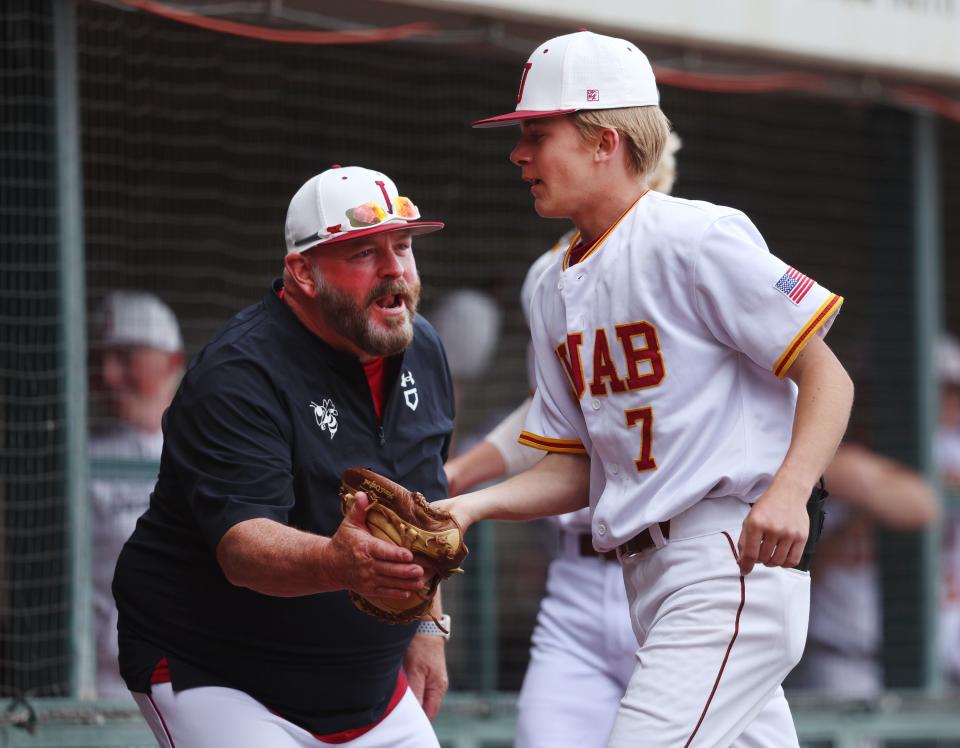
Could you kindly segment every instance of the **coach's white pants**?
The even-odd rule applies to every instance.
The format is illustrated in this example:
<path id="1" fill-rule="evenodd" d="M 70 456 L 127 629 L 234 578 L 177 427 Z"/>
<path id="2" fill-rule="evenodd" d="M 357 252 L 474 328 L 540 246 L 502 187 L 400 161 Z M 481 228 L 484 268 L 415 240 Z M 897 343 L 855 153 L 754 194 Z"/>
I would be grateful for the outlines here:
<path id="1" fill-rule="evenodd" d="M 530 660 L 519 696 L 515 748 L 561 748 L 566 745 L 581 748 L 601 748 L 606 745 L 619 705 L 636 662 L 637 643 L 632 628 L 620 564 L 599 558 L 579 556 L 579 534 L 562 531 L 560 556 L 550 564 L 545 597 L 542 601 L 533 634 Z"/>
<path id="2" fill-rule="evenodd" d="M 153 686 L 151 695 L 134 693 L 134 698 L 162 748 L 320 748 L 328 744 L 317 739 L 309 732 L 274 714 L 263 705 L 242 691 L 219 687 L 203 687 L 174 692 L 170 682 Z M 373 729 L 353 740 L 338 744 L 350 748 L 440 748 L 429 721 L 410 688 L 389 715 Z"/>
<path id="3" fill-rule="evenodd" d="M 737 563 L 736 544 L 748 506 L 734 499 L 705 500 L 671 521 L 670 538 L 663 546 L 621 560 L 634 628 L 639 643 L 638 660 L 610 735 L 610 748 L 675 748 L 687 746 L 709 748 L 775 748 L 798 745 L 798 737 L 780 684 L 802 655 L 809 615 L 809 575 L 805 572 L 757 565 L 749 575 L 741 577 Z"/>

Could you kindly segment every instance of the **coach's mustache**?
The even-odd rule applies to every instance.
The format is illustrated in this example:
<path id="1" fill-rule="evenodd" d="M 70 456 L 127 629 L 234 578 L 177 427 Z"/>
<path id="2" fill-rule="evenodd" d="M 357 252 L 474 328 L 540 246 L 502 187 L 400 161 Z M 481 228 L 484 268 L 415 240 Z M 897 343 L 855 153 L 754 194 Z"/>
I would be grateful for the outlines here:
<path id="1" fill-rule="evenodd" d="M 377 286 L 368 294 L 367 303 L 368 306 L 384 296 L 397 295 L 401 297 L 408 309 L 415 312 L 419 299 L 419 284 L 412 286 L 402 279 L 395 279 L 388 281 L 384 281 Z"/>

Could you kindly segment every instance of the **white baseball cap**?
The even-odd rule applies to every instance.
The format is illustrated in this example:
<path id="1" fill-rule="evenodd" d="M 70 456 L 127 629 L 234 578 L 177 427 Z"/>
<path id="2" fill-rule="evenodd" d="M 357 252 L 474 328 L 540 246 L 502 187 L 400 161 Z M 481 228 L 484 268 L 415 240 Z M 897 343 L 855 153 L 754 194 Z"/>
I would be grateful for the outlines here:
<path id="1" fill-rule="evenodd" d="M 432 311 L 429 318 L 440 337 L 445 350 L 452 376 L 456 379 L 475 379 L 485 372 L 492 361 L 500 331 L 501 321 L 501 311 L 496 301 L 491 295 L 470 289 L 460 289 L 451 292 L 443 297 Z"/>
<path id="2" fill-rule="evenodd" d="M 524 67 L 515 111 L 473 122 L 473 126 L 480 128 L 517 124 L 525 119 L 548 117 L 571 113 L 575 111 L 658 105 L 659 97 L 653 70 L 646 56 L 629 41 L 584 31 L 553 38 L 542 44 L 532 53 Z"/>
<path id="3" fill-rule="evenodd" d="M 287 253 L 299 253 L 319 245 L 350 240 L 387 231 L 410 230 L 412 234 L 423 234 L 443 229 L 444 223 L 419 221 L 420 215 L 418 208 L 408 197 L 400 196 L 393 181 L 383 173 L 356 166 L 342 167 L 335 165 L 306 182 L 291 199 L 286 217 L 285 232 Z"/>
<path id="4" fill-rule="evenodd" d="M 168 352 L 183 351 L 183 342 L 178 322 L 171 308 L 153 294 L 133 291 L 112 291 L 104 298 L 95 315 L 93 336 L 95 344 L 102 346 L 140 346 Z"/>

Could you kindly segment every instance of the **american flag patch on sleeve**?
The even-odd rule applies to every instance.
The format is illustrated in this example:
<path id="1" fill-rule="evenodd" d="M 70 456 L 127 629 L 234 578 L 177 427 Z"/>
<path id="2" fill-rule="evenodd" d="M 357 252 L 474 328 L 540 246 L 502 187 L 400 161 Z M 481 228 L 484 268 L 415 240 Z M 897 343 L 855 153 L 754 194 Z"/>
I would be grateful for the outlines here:
<path id="1" fill-rule="evenodd" d="M 814 285 L 815 281 L 792 267 L 788 267 L 786 271 L 775 284 L 775 289 L 779 291 L 789 298 L 793 303 L 799 305 L 808 292 Z"/>

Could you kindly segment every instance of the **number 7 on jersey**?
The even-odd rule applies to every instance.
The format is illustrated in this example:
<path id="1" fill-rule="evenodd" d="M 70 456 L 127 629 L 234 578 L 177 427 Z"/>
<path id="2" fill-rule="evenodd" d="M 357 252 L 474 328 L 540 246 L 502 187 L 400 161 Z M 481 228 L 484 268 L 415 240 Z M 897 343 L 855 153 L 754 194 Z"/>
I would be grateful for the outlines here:
<path id="1" fill-rule="evenodd" d="M 652 455 L 653 437 L 653 426 L 654 416 L 652 407 L 647 406 L 638 408 L 624 410 L 627 427 L 631 428 L 639 424 L 640 438 L 640 449 L 638 458 L 634 461 L 637 471 L 642 472 L 657 469 L 657 464 Z"/>

